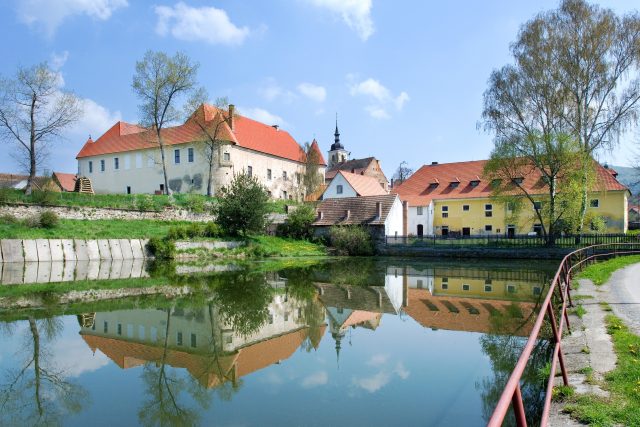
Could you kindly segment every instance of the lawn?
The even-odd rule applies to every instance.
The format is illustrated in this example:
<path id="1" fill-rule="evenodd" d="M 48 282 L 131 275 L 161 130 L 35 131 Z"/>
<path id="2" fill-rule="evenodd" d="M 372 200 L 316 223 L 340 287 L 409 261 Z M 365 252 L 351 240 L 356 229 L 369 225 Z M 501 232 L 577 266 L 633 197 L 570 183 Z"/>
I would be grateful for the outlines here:
<path id="1" fill-rule="evenodd" d="M 293 257 L 308 256 L 323 256 L 327 254 L 324 246 L 319 244 L 303 240 L 297 240 L 286 238 L 271 236 L 266 236 L 256 236 L 249 238 L 250 245 L 256 245 L 261 248 L 267 256 Z"/>
<path id="2" fill-rule="evenodd" d="M 58 225 L 53 228 L 30 228 L 21 222 L 13 223 L 6 223 L 0 222 L 0 238 L 4 239 L 67 238 L 90 239 L 119 238 L 141 238 L 162 237 L 166 236 L 171 226 L 185 225 L 190 223 L 183 221 L 132 220 L 81 220 L 61 219 Z"/>
<path id="3" fill-rule="evenodd" d="M 640 255 L 634 255 L 630 256 L 622 256 L 593 264 L 587 267 L 577 275 L 576 279 L 591 279 L 595 285 L 601 285 L 607 282 L 611 276 L 613 272 L 626 266 L 640 262 Z"/>

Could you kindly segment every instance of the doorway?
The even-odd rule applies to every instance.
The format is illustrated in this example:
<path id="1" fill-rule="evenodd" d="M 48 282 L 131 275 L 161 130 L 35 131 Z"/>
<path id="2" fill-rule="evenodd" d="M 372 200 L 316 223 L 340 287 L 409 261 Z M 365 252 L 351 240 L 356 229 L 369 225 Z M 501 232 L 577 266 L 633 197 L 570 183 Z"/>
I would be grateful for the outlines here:
<path id="1" fill-rule="evenodd" d="M 463 227 L 462 230 L 462 235 L 465 236 L 470 236 L 470 227 Z"/>
<path id="2" fill-rule="evenodd" d="M 511 239 L 515 238 L 515 226 L 511 225 L 508 225 L 507 228 L 507 237 Z"/>
<path id="3" fill-rule="evenodd" d="M 424 229 L 423 224 L 418 224 L 417 227 L 417 233 L 418 237 L 422 237 L 424 234 Z"/>

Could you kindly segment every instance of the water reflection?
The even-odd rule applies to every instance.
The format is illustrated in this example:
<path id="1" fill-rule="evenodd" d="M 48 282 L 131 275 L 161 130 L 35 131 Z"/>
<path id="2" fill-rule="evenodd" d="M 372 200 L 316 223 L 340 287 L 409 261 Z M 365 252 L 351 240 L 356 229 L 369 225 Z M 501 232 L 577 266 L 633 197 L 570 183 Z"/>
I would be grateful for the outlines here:
<path id="1" fill-rule="evenodd" d="M 120 301 L 115 308 L 111 303 L 88 304 L 76 312 L 79 336 L 90 354 L 104 355 L 113 363 L 79 375 L 79 383 L 72 382 L 45 355 L 59 333 L 65 308 L 52 306 L 40 321 L 33 314 L 25 318 L 18 311 L 0 313 L 25 320 L 1 323 L 0 343 L 12 352 L 0 350 L 0 367 L 3 371 L 1 416 L 14 416 L 9 422 L 29 416 L 48 424 L 78 424 L 99 409 L 87 404 L 91 396 L 80 387 L 92 388 L 99 371 L 116 365 L 129 379 L 133 374 L 141 394 L 132 400 L 129 412 L 142 425 L 200 425 L 216 420 L 252 424 L 306 424 L 309 419 L 283 418 L 280 411 L 259 402 L 273 392 L 256 381 L 265 372 L 264 380 L 285 388 L 297 405 L 290 413 L 312 411 L 314 423 L 327 424 L 351 419 L 346 407 L 337 414 L 314 411 L 318 404 L 348 398 L 356 408 L 361 401 L 370 411 L 360 422 L 386 424 L 368 397 L 381 393 L 388 398 L 408 401 L 427 394 L 435 408 L 428 417 L 418 411 L 406 413 L 404 421 L 446 425 L 482 425 L 487 420 L 525 341 L 551 270 L 488 264 L 465 266 L 412 261 L 367 259 L 359 262 L 352 260 L 265 272 L 265 268 L 198 268 L 202 271 L 238 270 L 224 273 L 196 273 L 196 267 L 168 267 L 170 281 L 190 285 L 195 291 L 187 298 L 148 303 Z M 536 372 L 550 357 L 547 341 L 540 341 L 523 387 L 530 421 L 534 425 L 544 393 Z M 464 411 L 453 411 L 446 403 L 448 378 L 466 391 L 454 391 L 471 399 Z M 439 358 L 463 358 L 472 371 L 440 372 L 436 363 L 424 363 L 437 353 Z M 283 373 L 301 383 L 303 394 L 283 378 Z M 384 387 L 394 378 L 401 380 L 389 396 Z M 362 370 L 367 366 L 383 369 L 367 378 Z M 18 347 L 14 338 L 21 332 L 29 346 Z M 332 396 L 321 393 L 320 388 L 331 384 Z M 366 391 L 367 395 L 354 393 L 353 386 Z M 421 375 L 431 376 L 439 381 L 421 380 Z"/>

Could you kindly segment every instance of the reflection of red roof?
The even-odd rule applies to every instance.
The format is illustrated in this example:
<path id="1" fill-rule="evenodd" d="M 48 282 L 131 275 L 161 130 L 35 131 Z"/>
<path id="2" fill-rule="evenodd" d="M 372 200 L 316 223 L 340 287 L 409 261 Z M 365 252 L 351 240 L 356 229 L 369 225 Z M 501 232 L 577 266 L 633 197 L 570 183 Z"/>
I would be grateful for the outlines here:
<path id="1" fill-rule="evenodd" d="M 354 190 L 358 196 L 371 196 L 384 195 L 388 194 L 382 187 L 377 179 L 373 177 L 341 171 L 337 174 L 341 174 L 344 178 Z"/>
<path id="2" fill-rule="evenodd" d="M 53 179 L 58 182 L 63 191 L 72 192 L 75 190 L 75 183 L 77 178 L 75 174 L 64 173 L 58 172 L 53 172 Z"/>
<path id="3" fill-rule="evenodd" d="M 305 158 L 304 151 L 288 132 L 273 127 L 239 115 L 234 115 L 232 131 L 227 122 L 222 123 L 218 131 L 217 138 L 248 149 L 295 161 L 303 162 Z M 157 147 L 155 132 L 143 128 L 139 126 L 122 122 L 118 122 L 94 142 L 89 138 L 76 157 L 81 158 L 99 155 L 153 148 Z M 198 123 L 203 124 L 211 133 L 216 125 L 227 118 L 228 113 L 206 104 L 199 107 L 189 119 L 182 125 L 164 128 L 161 132 L 164 144 L 171 145 L 189 143 L 203 139 L 203 132 Z M 324 165 L 324 159 L 320 152 L 320 162 Z"/>
<path id="4" fill-rule="evenodd" d="M 491 196 L 491 182 L 483 177 L 483 171 L 487 160 L 474 161 L 429 165 L 424 165 L 410 177 L 394 189 L 394 193 L 398 194 L 403 201 L 408 201 L 411 206 L 427 206 L 431 200 L 440 200 L 470 198 L 486 198 Z M 596 162 L 596 190 L 619 191 L 628 190 L 625 186 L 619 183 L 610 171 L 606 169 Z M 533 194 L 543 193 L 546 186 L 542 181 L 542 176 L 538 170 L 532 168 L 523 175 L 523 187 Z M 459 182 L 458 186 L 451 186 L 455 182 Z M 472 181 L 478 182 L 476 186 L 472 185 Z"/>
<path id="5" fill-rule="evenodd" d="M 377 326 L 382 316 L 382 313 L 371 312 L 359 310 L 354 310 L 344 322 L 341 326 L 343 328 L 360 325 L 369 322 L 373 326 Z"/>

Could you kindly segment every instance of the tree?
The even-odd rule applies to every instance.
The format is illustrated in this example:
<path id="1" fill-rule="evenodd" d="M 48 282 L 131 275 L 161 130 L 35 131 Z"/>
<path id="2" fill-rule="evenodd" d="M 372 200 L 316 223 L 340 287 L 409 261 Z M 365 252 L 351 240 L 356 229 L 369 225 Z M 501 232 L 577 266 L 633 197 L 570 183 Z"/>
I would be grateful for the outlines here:
<path id="1" fill-rule="evenodd" d="M 320 186 L 324 182 L 324 178 L 319 171 L 320 158 L 320 154 L 317 148 L 317 144 L 305 142 L 303 149 L 304 149 L 304 168 L 303 183 L 305 194 L 308 195 L 313 194 Z"/>
<path id="2" fill-rule="evenodd" d="M 579 207 L 577 203 L 580 193 L 580 184 L 585 162 L 591 162 L 591 158 L 585 158 L 576 141 L 567 135 L 547 135 L 530 134 L 523 138 L 518 137 L 513 140 L 497 140 L 490 159 L 486 164 L 484 174 L 492 183 L 492 195 L 510 207 L 511 215 L 510 222 L 515 222 L 522 209 L 521 203 L 526 200 L 533 209 L 536 217 L 542 228 L 542 233 L 548 245 L 553 245 L 557 236 L 567 228 L 571 231 L 576 229 L 579 216 Z M 531 185 L 531 176 L 540 176 L 540 181 Z"/>
<path id="3" fill-rule="evenodd" d="M 80 118 L 81 114 L 80 101 L 76 96 L 69 92 L 65 92 L 60 89 L 60 76 L 51 70 L 45 62 L 28 68 L 19 67 L 14 79 L 0 78 L 0 140 L 16 144 L 19 150 L 18 159 L 29 172 L 29 176 L 25 190 L 26 194 L 31 194 L 37 169 L 44 159 L 47 147 L 61 137 L 63 131 Z"/>
<path id="4" fill-rule="evenodd" d="M 199 65 L 192 62 L 186 54 L 179 52 L 172 57 L 162 52 L 147 51 L 142 61 L 136 62 L 136 72 L 133 78 L 132 88 L 141 101 L 139 107 L 141 118 L 141 125 L 152 130 L 156 139 L 152 142 L 158 145 L 161 155 L 165 194 L 169 194 L 169 185 L 166 166 L 165 149 L 165 144 L 161 130 L 167 125 L 181 118 L 180 109 L 175 106 L 181 98 L 188 97 L 198 90 L 196 86 L 196 76 Z"/>
<path id="5" fill-rule="evenodd" d="M 218 202 L 214 208 L 217 223 L 229 234 L 246 236 L 251 233 L 258 233 L 264 231 L 268 209 L 269 196 L 266 190 L 255 177 L 243 173 L 235 175 L 230 183 L 220 189 Z"/>
<path id="6" fill-rule="evenodd" d="M 285 223 L 281 224 L 278 228 L 278 230 L 282 235 L 296 239 L 310 239 L 314 233 L 312 224 L 316 217 L 316 213 L 312 206 L 304 204 L 297 207 L 294 211 L 289 214 Z"/>
<path id="7" fill-rule="evenodd" d="M 592 156 L 600 149 L 609 149 L 615 146 L 621 133 L 633 125 L 637 118 L 640 106 L 640 78 L 637 72 L 640 61 L 640 16 L 636 13 L 618 17 L 611 10 L 592 5 L 583 0 L 563 0 L 558 9 L 541 13 L 522 27 L 518 38 L 511 48 L 516 64 L 493 72 L 490 81 L 490 87 L 485 94 L 485 108 L 483 114 L 486 123 L 500 137 L 507 133 L 522 137 L 536 130 L 548 135 L 552 131 L 570 133 L 585 154 Z M 589 169 L 582 178 L 579 232 L 583 227 L 588 201 Z M 539 125 L 544 122 L 547 129 L 530 128 L 531 123 Z M 518 90 L 511 90 L 506 84 L 515 83 Z"/>
<path id="8" fill-rule="evenodd" d="M 407 161 L 402 161 L 393 176 L 394 181 L 394 185 L 403 183 L 407 179 L 414 173 L 413 169 L 409 167 Z"/>

